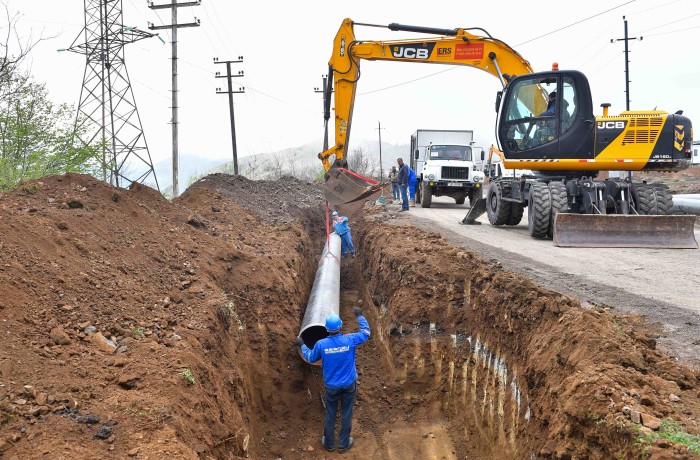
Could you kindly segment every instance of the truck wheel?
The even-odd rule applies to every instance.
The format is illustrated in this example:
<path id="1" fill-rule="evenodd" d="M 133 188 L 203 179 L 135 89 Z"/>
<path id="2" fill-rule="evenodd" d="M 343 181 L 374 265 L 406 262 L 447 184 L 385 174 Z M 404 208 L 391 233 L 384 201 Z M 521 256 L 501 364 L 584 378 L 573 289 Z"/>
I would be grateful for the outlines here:
<path id="1" fill-rule="evenodd" d="M 551 213 L 548 234 L 549 239 L 553 237 L 554 224 L 554 220 L 557 213 L 565 213 L 569 211 L 568 206 L 568 200 L 566 186 L 563 182 L 550 182 L 548 186 L 550 191 L 551 199 Z"/>
<path id="2" fill-rule="evenodd" d="M 459 195 L 455 197 L 455 200 L 456 204 L 461 205 L 465 203 L 466 197 L 463 195 Z"/>
<path id="3" fill-rule="evenodd" d="M 416 204 L 421 204 L 422 202 L 422 195 L 421 191 L 422 187 L 422 182 L 416 186 L 416 201 L 415 199 Z"/>
<path id="4" fill-rule="evenodd" d="M 547 237 L 550 225 L 551 207 L 551 198 L 549 189 L 547 185 L 543 183 L 534 183 L 531 188 L 528 201 L 528 228 L 530 235 L 534 238 L 543 238 Z"/>
<path id="5" fill-rule="evenodd" d="M 522 219 L 524 212 L 524 204 L 511 202 L 511 211 L 507 221 L 505 225 L 514 226 L 520 223 Z"/>
<path id="6" fill-rule="evenodd" d="M 501 184 L 497 182 L 491 182 L 488 189 L 486 197 L 486 209 L 488 218 L 490 223 L 495 226 L 504 225 L 509 219 L 511 211 L 511 203 L 502 199 Z"/>
<path id="7" fill-rule="evenodd" d="M 430 208 L 432 201 L 432 196 L 431 187 L 426 183 L 428 182 L 422 182 L 421 191 L 422 197 L 421 203 L 421 207 L 426 208 Z"/>
<path id="8" fill-rule="evenodd" d="M 477 201 L 483 197 L 482 188 L 483 187 L 478 187 L 480 188 L 475 188 L 470 190 L 469 195 L 469 199 L 470 207 L 473 207 Z"/>

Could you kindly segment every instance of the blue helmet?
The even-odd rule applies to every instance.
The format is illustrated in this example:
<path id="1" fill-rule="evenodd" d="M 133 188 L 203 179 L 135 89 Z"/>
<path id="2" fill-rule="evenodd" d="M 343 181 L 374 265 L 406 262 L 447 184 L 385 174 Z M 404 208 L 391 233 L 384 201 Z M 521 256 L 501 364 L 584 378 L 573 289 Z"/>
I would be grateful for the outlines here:
<path id="1" fill-rule="evenodd" d="M 325 323 L 326 328 L 329 333 L 336 332 L 340 330 L 342 326 L 342 321 L 338 315 L 332 314 L 326 318 Z"/>

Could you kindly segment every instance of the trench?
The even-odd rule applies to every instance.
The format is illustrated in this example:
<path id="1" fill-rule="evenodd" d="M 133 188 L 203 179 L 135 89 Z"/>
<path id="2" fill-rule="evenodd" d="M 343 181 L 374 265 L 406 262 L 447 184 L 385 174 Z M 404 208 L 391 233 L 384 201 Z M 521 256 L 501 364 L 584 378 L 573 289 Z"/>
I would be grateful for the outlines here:
<path id="1" fill-rule="evenodd" d="M 357 444 L 341 457 L 353 459 L 430 459 L 615 458 L 635 458 L 640 452 L 633 432 L 622 423 L 614 424 L 605 416 L 616 401 L 614 377 L 598 372 L 616 366 L 630 374 L 643 368 L 646 357 L 640 347 L 619 366 L 620 341 L 630 340 L 617 330 L 614 322 L 600 312 L 582 309 L 576 299 L 541 288 L 528 279 L 501 269 L 497 262 L 480 259 L 468 250 L 452 247 L 438 236 L 415 228 L 396 228 L 369 214 L 359 222 L 354 233 L 358 257 L 341 260 L 339 313 L 344 322 L 343 333 L 357 330 L 352 310 L 359 299 L 372 329 L 371 339 L 357 349 L 358 385 L 352 432 Z M 323 430 L 324 392 L 321 367 L 305 363 L 291 344 L 302 323 L 324 239 L 318 234 L 305 236 L 313 246 L 295 267 L 303 271 L 293 305 L 285 309 L 290 318 L 272 333 L 267 325 L 259 325 L 258 346 L 250 349 L 226 336 L 221 338 L 224 365 L 237 353 L 257 355 L 252 366 L 235 370 L 235 377 L 223 385 L 238 408 L 236 444 L 209 449 L 211 458 L 340 458 L 342 454 L 325 452 L 319 442 Z M 641 384 L 631 374 L 623 385 Z"/>

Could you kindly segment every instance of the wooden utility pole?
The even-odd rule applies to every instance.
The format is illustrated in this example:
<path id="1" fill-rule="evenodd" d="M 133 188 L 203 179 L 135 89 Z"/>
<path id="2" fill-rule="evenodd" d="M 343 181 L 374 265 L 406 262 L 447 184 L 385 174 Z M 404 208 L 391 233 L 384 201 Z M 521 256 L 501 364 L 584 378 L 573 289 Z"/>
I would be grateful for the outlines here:
<path id="1" fill-rule="evenodd" d="M 177 95 L 178 91 L 177 86 L 177 29 L 187 27 L 196 27 L 200 26 L 200 20 L 195 17 L 195 22 L 191 23 L 177 24 L 177 7 L 200 6 L 201 0 L 179 3 L 178 0 L 173 0 L 173 3 L 160 5 L 154 5 L 152 1 L 147 5 L 153 10 L 171 8 L 171 25 L 156 26 L 149 22 L 148 28 L 152 30 L 170 29 L 172 38 L 172 108 L 172 118 L 171 122 L 172 126 L 172 140 L 173 178 L 173 198 L 179 196 L 178 175 L 178 99 Z"/>
<path id="2" fill-rule="evenodd" d="M 232 85 L 232 78 L 237 77 L 241 77 L 244 75 L 244 71 L 238 71 L 238 74 L 232 76 L 231 65 L 233 63 L 243 63 L 243 57 L 238 55 L 238 60 L 228 61 L 219 61 L 218 58 L 214 58 L 214 64 L 226 64 L 227 72 L 225 76 L 220 74 L 220 72 L 216 72 L 215 78 L 227 78 L 228 83 L 228 87 L 227 91 L 222 91 L 220 87 L 216 89 L 216 94 L 228 94 L 230 113 L 230 117 L 233 157 L 233 168 L 235 176 L 239 174 L 237 154 L 237 146 L 236 139 L 234 115 L 233 94 L 236 93 L 244 93 L 245 91 L 243 87 L 239 87 L 238 91 L 234 91 Z"/>
<path id="3" fill-rule="evenodd" d="M 630 102 L 629 85 L 630 81 L 629 76 L 629 63 L 628 52 L 629 54 L 628 42 L 631 40 L 643 40 L 643 36 L 637 37 L 628 37 L 628 30 L 627 21 L 625 16 L 623 16 L 624 26 L 624 38 L 618 39 L 611 39 L 611 43 L 614 43 L 616 41 L 624 41 L 625 43 L 624 54 L 625 52 L 625 68 L 626 90 L 626 110 L 629 111 L 630 109 Z"/>

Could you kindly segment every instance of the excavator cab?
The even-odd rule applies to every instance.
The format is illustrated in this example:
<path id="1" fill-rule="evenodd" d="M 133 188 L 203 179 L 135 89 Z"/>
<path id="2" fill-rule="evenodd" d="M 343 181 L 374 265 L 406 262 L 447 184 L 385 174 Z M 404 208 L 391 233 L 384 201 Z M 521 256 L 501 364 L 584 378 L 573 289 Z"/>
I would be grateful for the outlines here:
<path id="1" fill-rule="evenodd" d="M 593 112 L 590 88 L 586 76 L 577 71 L 553 71 L 515 77 L 507 86 L 502 97 L 498 123 L 498 133 L 502 151 L 507 158 L 525 159 L 545 162 L 566 157 L 571 158 L 593 158 L 595 118 Z"/>

